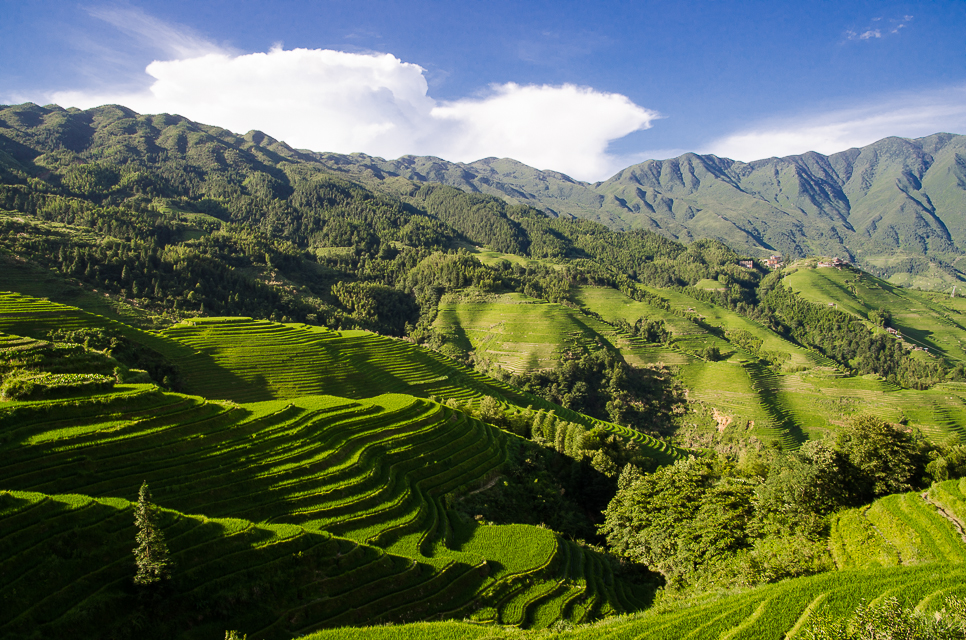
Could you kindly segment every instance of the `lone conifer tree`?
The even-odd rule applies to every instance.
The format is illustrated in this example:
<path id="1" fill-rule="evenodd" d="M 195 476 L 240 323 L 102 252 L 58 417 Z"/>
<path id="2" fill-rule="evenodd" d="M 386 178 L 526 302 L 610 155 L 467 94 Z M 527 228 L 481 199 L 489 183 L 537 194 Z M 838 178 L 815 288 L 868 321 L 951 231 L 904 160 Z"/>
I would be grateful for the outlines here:
<path id="1" fill-rule="evenodd" d="M 137 540 L 138 545 L 134 552 L 137 568 L 137 572 L 134 579 L 135 583 L 141 585 L 150 585 L 170 578 L 170 568 L 171 564 L 167 547 L 157 521 L 157 508 L 151 501 L 151 494 L 146 480 L 142 485 L 139 494 L 139 498 L 134 510 L 135 514 L 135 523 L 138 529 Z"/>

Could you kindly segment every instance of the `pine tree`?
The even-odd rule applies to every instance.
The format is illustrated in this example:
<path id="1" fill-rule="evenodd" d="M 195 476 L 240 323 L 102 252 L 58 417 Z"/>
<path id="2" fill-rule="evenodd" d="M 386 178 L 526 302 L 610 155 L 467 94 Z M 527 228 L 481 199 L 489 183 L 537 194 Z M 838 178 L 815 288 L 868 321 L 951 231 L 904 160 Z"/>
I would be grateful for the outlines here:
<path id="1" fill-rule="evenodd" d="M 139 498 L 134 510 L 135 514 L 135 522 L 138 532 L 136 540 L 138 545 L 134 552 L 137 568 L 137 572 L 134 579 L 135 583 L 141 585 L 149 585 L 164 580 L 170 579 L 170 570 L 171 564 L 167 547 L 161 530 L 158 524 L 158 513 L 157 508 L 151 501 L 151 494 L 146 480 L 142 485 L 139 494 Z"/>

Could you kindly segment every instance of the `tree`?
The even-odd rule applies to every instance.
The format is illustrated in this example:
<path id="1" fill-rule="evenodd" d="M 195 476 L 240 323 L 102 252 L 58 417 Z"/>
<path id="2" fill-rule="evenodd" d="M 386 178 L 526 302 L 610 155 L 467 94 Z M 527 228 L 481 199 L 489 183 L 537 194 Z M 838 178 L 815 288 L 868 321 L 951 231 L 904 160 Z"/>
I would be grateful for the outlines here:
<path id="1" fill-rule="evenodd" d="M 838 437 L 838 447 L 858 473 L 858 479 L 866 493 L 866 498 L 910 491 L 918 486 L 924 473 L 927 460 L 924 442 L 915 434 L 900 430 L 872 415 L 857 415 Z"/>
<path id="2" fill-rule="evenodd" d="M 749 547 L 751 543 L 747 528 L 752 512 L 753 484 L 745 479 L 730 476 L 725 461 L 694 457 L 679 460 L 647 475 L 639 475 L 631 468 L 625 468 L 618 481 L 619 490 L 605 511 L 605 523 L 598 528 L 614 552 L 661 573 L 671 585 L 682 586 L 693 580 L 700 569 L 725 560 L 737 551 Z"/>
<path id="3" fill-rule="evenodd" d="M 139 498 L 134 510 L 135 516 L 135 522 L 138 532 L 136 540 L 138 545 L 134 552 L 137 568 L 137 572 L 134 579 L 135 583 L 141 585 L 148 585 L 170 579 L 170 573 L 171 563 L 167 546 L 162 532 L 158 524 L 158 509 L 151 501 L 151 494 L 146 480 L 140 488 Z"/>
<path id="4" fill-rule="evenodd" d="M 842 506 L 860 503 L 854 491 L 854 471 L 845 454 L 833 447 L 830 441 L 812 440 L 803 444 L 799 450 L 777 458 L 767 472 L 767 478 L 755 491 L 756 525 L 763 534 L 793 534 L 815 540 L 822 536 L 827 525 L 826 516 Z"/>

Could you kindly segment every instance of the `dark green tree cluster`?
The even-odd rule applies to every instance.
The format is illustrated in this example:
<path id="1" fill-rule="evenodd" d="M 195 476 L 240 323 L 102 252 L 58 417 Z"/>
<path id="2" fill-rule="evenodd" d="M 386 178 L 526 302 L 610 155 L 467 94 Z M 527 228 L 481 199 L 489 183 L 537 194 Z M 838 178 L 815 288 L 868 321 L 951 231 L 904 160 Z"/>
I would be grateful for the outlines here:
<path id="1" fill-rule="evenodd" d="M 810 441 L 793 453 L 747 457 L 738 464 L 724 457 L 687 458 L 644 476 L 631 465 L 621 473 L 617 494 L 607 508 L 601 532 L 616 553 L 660 572 L 670 585 L 677 587 L 759 583 L 826 570 L 830 565 L 825 543 L 830 515 L 840 508 L 865 504 L 879 496 L 916 489 L 933 479 L 927 470 L 931 449 L 921 438 L 871 416 L 859 416 L 835 440 Z"/>
<path id="2" fill-rule="evenodd" d="M 667 343 L 671 337 L 671 333 L 663 320 L 640 317 L 633 324 L 622 318 L 618 318 L 615 324 L 616 328 L 633 337 L 637 337 L 647 343 Z"/>
<path id="3" fill-rule="evenodd" d="M 86 327 L 77 329 L 61 329 L 50 331 L 47 335 L 52 342 L 82 345 L 89 353 L 92 349 L 109 357 L 109 361 L 126 369 L 143 369 L 156 382 L 169 389 L 177 391 L 182 388 L 181 372 L 178 366 L 160 353 L 123 335 L 117 329 L 101 327 Z M 55 373 L 60 371 L 49 367 L 45 369 Z M 85 371 L 100 372 L 88 367 Z"/>
<path id="4" fill-rule="evenodd" d="M 343 282 L 334 284 L 331 291 L 342 307 L 348 310 L 352 317 L 362 326 L 385 330 L 396 335 L 403 335 L 406 331 L 406 324 L 410 325 L 418 319 L 419 309 L 414 299 L 403 292 L 385 285 L 369 282 Z"/>
<path id="5" fill-rule="evenodd" d="M 652 434 L 665 432 L 670 428 L 674 416 L 683 409 L 683 391 L 676 383 L 669 370 L 657 366 L 638 368 L 629 366 L 620 355 L 608 349 L 597 349 L 582 353 L 576 352 L 562 358 L 553 369 L 509 376 L 508 381 L 515 386 L 566 408 Z"/>

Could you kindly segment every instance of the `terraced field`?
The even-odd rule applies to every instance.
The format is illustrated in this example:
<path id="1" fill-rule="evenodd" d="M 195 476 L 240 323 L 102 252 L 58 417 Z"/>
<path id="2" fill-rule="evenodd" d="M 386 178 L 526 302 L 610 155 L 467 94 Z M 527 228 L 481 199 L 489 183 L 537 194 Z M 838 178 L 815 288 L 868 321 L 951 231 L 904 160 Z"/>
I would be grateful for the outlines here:
<path id="1" fill-rule="evenodd" d="M 349 578 L 303 585 L 279 606 L 292 607 L 268 626 L 265 612 L 250 614 L 261 623 L 260 637 L 283 637 L 321 626 L 370 620 L 403 620 L 437 615 L 465 617 L 528 626 L 547 626 L 563 616 L 583 620 L 642 607 L 646 595 L 620 583 L 597 554 L 565 541 L 549 530 L 528 526 L 482 526 L 461 521 L 443 506 L 444 495 L 481 486 L 499 467 L 520 440 L 434 402 L 401 395 L 385 395 L 362 401 L 324 395 L 240 405 L 207 401 L 200 397 L 159 392 L 150 385 L 123 385 L 115 393 L 89 399 L 10 403 L 0 410 L 0 483 L 18 508 L 0 513 L 1 529 L 20 541 L 23 512 L 34 513 L 31 503 L 79 504 L 64 510 L 63 528 L 44 526 L 38 543 L 55 549 L 58 539 L 43 536 L 101 526 L 74 516 L 96 512 L 115 537 L 122 517 L 96 505 L 122 509 L 127 523 L 133 522 L 126 502 L 147 479 L 159 504 L 176 511 L 166 529 L 169 538 L 182 536 L 178 523 L 195 513 L 194 521 L 215 522 L 223 535 L 241 542 L 240 531 L 286 557 L 326 544 L 327 572 L 343 567 L 365 597 L 333 601 L 329 591 Z M 0 634 L 31 628 L 52 631 L 70 623 L 72 612 L 89 606 L 86 599 L 105 590 L 124 602 L 125 581 L 119 578 L 130 564 L 131 534 L 123 554 L 97 547 L 97 557 L 111 559 L 109 572 L 81 562 L 69 577 L 62 608 L 43 607 L 45 618 L 19 617 L 0 622 Z M 244 547 L 222 565 L 210 559 L 215 551 L 185 556 L 172 544 L 191 593 L 221 593 L 219 584 L 235 571 L 263 575 Z M 0 562 L 13 562 L 19 568 L 1 572 L 25 583 L 50 584 L 12 547 L 0 548 Z M 33 599 L 37 593 L 18 589 L 16 593 Z"/>
<path id="2" fill-rule="evenodd" d="M 336 331 L 300 324 L 282 324 L 245 318 L 204 318 L 185 322 L 165 330 L 163 336 L 191 348 L 195 354 L 180 363 L 191 390 L 207 397 L 247 401 L 325 393 L 350 397 L 363 397 L 381 392 L 403 392 L 417 395 L 472 400 L 494 393 L 496 387 L 485 377 L 470 371 L 458 371 L 438 355 L 404 341 L 390 339 L 363 331 Z M 237 380 L 221 381 L 212 376 L 214 368 L 231 372 Z"/>
<path id="3" fill-rule="evenodd" d="M 168 329 L 164 336 L 192 349 L 193 355 L 179 360 L 189 389 L 206 397 L 243 401 L 277 397 L 294 397 L 314 393 L 325 393 L 362 399 L 378 393 L 405 393 L 426 398 L 431 396 L 474 404 L 486 396 L 496 397 L 512 410 L 531 406 L 537 409 L 554 410 L 561 418 L 590 427 L 598 426 L 639 442 L 658 460 L 672 460 L 681 453 L 667 444 L 635 431 L 588 417 L 552 404 L 462 366 L 437 353 L 405 342 L 362 331 L 335 331 L 304 325 L 286 325 L 242 318 L 192 320 Z"/>
<path id="4" fill-rule="evenodd" d="M 787 447 L 797 447 L 805 438 L 802 423 L 792 409 L 795 400 L 786 398 L 784 380 L 786 376 L 757 363 L 754 355 L 708 332 L 705 328 L 681 315 L 644 302 L 638 302 L 613 289 L 601 287 L 578 287 L 574 293 L 580 303 L 608 320 L 624 319 L 632 323 L 639 317 L 663 320 L 673 333 L 670 346 L 644 344 L 638 339 L 619 336 L 613 340 L 630 364 L 662 363 L 673 367 L 692 400 L 700 401 L 714 410 L 720 429 L 739 429 L 764 440 L 777 440 Z M 732 312 L 700 301 L 678 291 L 646 289 L 651 293 L 667 299 L 678 312 L 700 314 L 704 321 L 725 331 L 747 331 L 763 341 L 762 349 L 790 353 L 789 366 L 795 369 L 832 368 L 833 363 L 816 353 L 789 343 L 750 320 Z M 688 354 L 707 346 L 716 346 L 730 358 L 723 362 L 708 362 Z"/>
<path id="5" fill-rule="evenodd" d="M 8 254 L 0 249 L 0 273 L 2 273 L 2 288 L 39 298 L 48 298 L 53 301 L 82 308 L 92 313 L 136 326 L 141 327 L 152 324 L 154 320 L 145 310 L 136 307 L 117 297 L 105 296 L 103 292 L 82 289 L 73 281 L 56 272 L 40 267 L 17 256 Z M 56 224 L 48 221 L 43 226 L 56 227 L 76 237 L 76 228 Z M 0 211 L 0 221 L 7 219 L 23 219 L 22 214 Z M 99 241 L 100 237 L 93 237 L 93 242 Z"/>
<path id="6" fill-rule="evenodd" d="M 911 346 L 926 347 L 933 354 L 940 353 L 953 362 L 966 362 L 966 343 L 962 340 L 966 327 L 966 309 L 960 300 L 899 287 L 866 273 L 857 272 L 850 269 L 816 268 L 801 266 L 785 277 L 782 281 L 807 300 L 821 304 L 831 304 L 864 320 L 870 311 L 881 309 L 889 312 L 892 317 L 890 325 L 900 331 L 904 341 Z"/>
<path id="7" fill-rule="evenodd" d="M 580 286 L 572 288 L 571 294 L 575 302 L 585 308 L 598 314 L 608 322 L 614 322 L 620 318 L 632 323 L 641 317 L 653 320 L 662 320 L 675 337 L 691 335 L 706 335 L 708 331 L 686 318 L 646 302 L 632 299 L 615 289 L 608 287 Z M 663 290 L 656 290 L 662 298 L 667 293 Z"/>
<path id="8" fill-rule="evenodd" d="M 191 613 L 165 615 L 145 609 L 130 587 L 133 564 L 131 549 L 135 533 L 131 505 L 123 499 L 13 491 L 0 494 L 0 521 L 5 526 L 0 541 L 0 572 L 6 577 L 0 590 L 5 606 L 0 614 L 0 633 L 6 638 L 33 637 L 103 637 L 111 635 L 137 635 L 137 625 L 150 625 L 152 637 L 222 637 L 226 625 L 249 630 L 255 637 L 288 638 L 323 625 L 406 619 L 406 614 L 435 613 L 464 605 L 468 595 L 485 580 L 479 567 L 454 565 L 446 570 L 339 537 L 290 525 L 257 524 L 241 519 L 219 519 L 162 510 L 162 524 L 176 569 L 176 590 L 166 601 L 167 611 Z"/>
<path id="9" fill-rule="evenodd" d="M 202 638 L 235 627 L 255 637 L 286 638 L 327 627 L 450 617 L 532 630 L 642 610 L 651 593 L 622 579 L 606 557 L 539 527 L 480 525 L 446 508 L 449 496 L 482 487 L 522 444 L 519 439 L 426 398 L 433 396 L 471 402 L 492 394 L 510 406 L 547 405 L 411 344 L 370 334 L 231 318 L 194 320 L 153 335 L 71 308 L 24 296 L 0 295 L 0 350 L 29 352 L 41 343 L 6 332 L 11 329 L 42 335 L 51 327 L 118 326 L 176 358 L 189 385 L 222 400 L 159 391 L 151 384 L 118 384 L 112 391 L 54 401 L 3 403 L 0 417 L 0 598 L 14 605 L 0 610 L 0 636 L 81 634 L 106 618 L 116 620 L 113 634 L 127 635 L 134 624 L 150 624 L 170 635 Z M 832 544 L 840 572 L 702 600 L 681 609 L 672 604 L 564 633 L 573 638 L 770 638 L 795 634 L 815 612 L 844 613 L 861 601 L 896 593 L 908 603 L 932 608 L 944 593 L 964 593 L 966 546 L 956 525 L 933 505 L 961 523 L 966 515 L 966 480 L 935 485 L 926 495 L 889 496 L 865 509 L 845 512 L 836 520 Z M 782 375 L 755 361 L 708 362 L 688 357 L 676 366 L 694 398 L 736 418 L 723 428 L 742 428 L 791 448 L 865 406 L 873 406 L 925 429 L 934 440 L 962 438 L 966 415 L 966 385 L 945 384 L 926 392 L 902 391 L 873 378 L 847 378 L 813 360 L 809 370 Z M 152 485 L 177 567 L 173 610 L 198 612 L 190 619 L 144 610 L 131 587 L 133 526 L 130 502 L 144 479 Z M 396 637 L 473 637 L 481 627 L 449 623 L 391 628 Z M 678 452 L 637 434 L 628 433 L 670 460 Z M 653 348 L 610 333 L 628 351 Z M 556 408 L 561 418 L 595 424 L 594 420 Z M 502 627 L 485 627 L 488 637 L 511 637 Z M 381 637 L 388 629 L 357 630 L 360 637 Z M 584 325 L 594 336 L 610 327 Z"/>
<path id="10" fill-rule="evenodd" d="M 959 383 L 944 383 L 925 391 L 904 390 L 874 376 L 846 377 L 832 370 L 816 368 L 810 371 L 777 376 L 777 401 L 794 422 L 799 425 L 811 437 L 822 437 L 844 425 L 854 415 L 860 413 L 872 413 L 892 422 L 905 422 L 907 426 L 918 428 L 934 442 L 953 442 L 966 440 L 966 385 Z"/>
<path id="11" fill-rule="evenodd" d="M 0 330 L 9 333 L 34 337 L 37 333 L 58 329 L 70 330 L 91 327 L 102 327 L 115 324 L 112 320 L 83 311 L 77 308 L 59 304 L 43 299 L 11 292 L 0 292 Z"/>
<path id="12" fill-rule="evenodd" d="M 788 353 L 790 357 L 785 366 L 786 369 L 806 369 L 818 366 L 834 366 L 834 363 L 817 353 L 794 344 L 769 331 L 754 321 L 722 307 L 704 302 L 690 296 L 683 292 L 669 289 L 658 289 L 642 286 L 640 288 L 667 300 L 674 311 L 694 313 L 706 323 L 727 331 L 746 331 L 762 341 L 762 350 Z M 747 359 L 749 355 L 733 345 L 722 349 L 736 351 L 734 358 Z"/>
<path id="13" fill-rule="evenodd" d="M 607 342 L 607 335 L 613 333 L 613 329 L 608 325 L 562 305 L 543 302 L 517 293 L 488 295 L 483 302 L 476 296 L 451 295 L 444 297 L 439 306 L 439 314 L 434 326 L 462 348 L 476 353 L 477 358 L 488 360 L 511 372 L 524 372 L 553 367 L 561 354 L 577 346 L 587 346 Z"/>
<path id="14" fill-rule="evenodd" d="M 546 333 L 540 316 L 527 308 L 535 306 L 555 315 L 557 323 L 563 322 L 562 318 L 577 319 L 601 342 L 607 341 L 616 346 L 631 364 L 661 363 L 674 366 L 691 399 L 705 403 L 720 413 L 729 424 L 755 430 L 755 435 L 767 440 L 778 439 L 786 446 L 795 447 L 805 438 L 791 421 L 788 414 L 774 398 L 775 377 L 765 367 L 747 363 L 751 355 L 738 351 L 744 358 L 732 358 L 733 362 L 707 362 L 691 356 L 682 349 L 694 350 L 716 343 L 724 352 L 735 348 L 687 319 L 646 303 L 634 301 L 613 289 L 580 286 L 575 292 L 577 301 L 607 320 L 621 317 L 633 323 L 638 317 L 659 318 L 667 321 L 675 335 L 672 348 L 645 344 L 640 340 L 617 333 L 612 327 L 559 305 L 463 302 L 454 303 L 452 312 L 457 318 L 449 326 L 463 328 L 468 325 L 477 327 L 480 343 L 471 341 L 478 351 L 500 340 L 501 349 L 516 349 L 525 354 L 533 345 L 534 335 L 539 339 Z M 527 340 L 524 344 L 509 345 L 512 339 Z M 549 350 L 550 343 L 541 343 Z"/>
<path id="15" fill-rule="evenodd" d="M 867 506 L 844 511 L 837 515 L 833 523 L 830 547 L 837 565 L 841 568 L 857 568 L 871 566 L 892 566 L 931 563 L 960 564 L 966 562 L 966 533 L 963 529 L 966 518 L 966 499 L 963 492 L 966 487 L 966 479 L 935 484 L 928 491 L 892 495 L 882 498 Z"/>
<path id="16" fill-rule="evenodd" d="M 47 299 L 13 292 L 0 291 L 0 332 L 39 339 L 45 339 L 49 332 L 56 330 L 74 330 L 90 328 L 108 328 L 117 331 L 134 342 L 164 353 L 172 359 L 177 360 L 191 355 L 191 351 L 178 343 L 160 338 L 152 332 L 140 330 L 117 320 L 72 306 L 53 302 Z"/>
<path id="17" fill-rule="evenodd" d="M 815 352 L 793 345 L 741 316 L 676 291 L 647 289 L 671 302 L 673 309 L 698 312 L 706 322 L 726 330 L 745 330 L 763 340 L 763 349 L 793 353 L 788 372 L 778 373 L 754 362 L 753 356 L 717 338 L 721 349 L 734 352 L 727 362 L 706 362 L 683 352 L 710 343 L 707 330 L 681 316 L 646 303 L 634 301 L 614 289 L 599 287 L 578 287 L 574 294 L 581 304 L 608 320 L 623 318 L 631 323 L 640 317 L 664 320 L 674 335 L 670 346 L 641 344 L 641 340 L 619 336 L 611 338 L 629 362 L 640 365 L 659 362 L 673 366 L 691 398 L 714 408 L 722 428 L 739 428 L 764 439 L 780 441 L 785 447 L 795 447 L 807 437 L 821 437 L 841 427 L 856 413 L 872 413 L 894 422 L 904 421 L 938 442 L 966 440 L 966 385 L 955 383 L 941 384 L 928 391 L 904 390 L 871 376 L 851 377 L 841 374 L 833 363 Z M 926 296 L 917 292 L 898 290 L 902 304 L 913 304 L 909 296 L 917 296 L 915 304 L 926 304 Z M 799 273 L 841 273 L 837 269 L 801 270 L 788 278 L 799 277 Z"/>
<path id="18" fill-rule="evenodd" d="M 433 396 L 472 404 L 493 395 L 512 411 L 531 406 L 537 409 L 553 410 L 564 419 L 591 427 L 598 426 L 641 443 L 657 460 L 672 460 L 681 454 L 677 449 L 643 434 L 570 411 L 514 389 L 432 351 L 405 342 L 362 331 L 337 332 L 301 324 L 284 324 L 241 318 L 208 318 L 186 321 L 157 334 L 138 330 L 75 308 L 17 294 L 0 294 L 0 332 L 41 337 L 54 328 L 110 327 L 168 357 L 180 367 L 186 391 L 215 400 L 253 402 L 315 394 L 326 394 L 354 398 L 366 398 L 385 393 L 404 393 L 425 398 Z"/>
<path id="19" fill-rule="evenodd" d="M 943 596 L 966 596 L 966 565 L 929 564 L 912 567 L 898 567 L 840 571 L 787 581 L 732 594 L 713 594 L 678 604 L 670 603 L 643 613 L 612 619 L 561 633 L 554 637 L 569 640 L 677 640 L 684 638 L 699 640 L 769 640 L 800 637 L 803 630 L 815 616 L 846 617 L 858 604 L 894 595 L 903 606 L 932 611 L 940 608 Z M 533 632 L 527 633 L 450 622 L 352 629 L 352 637 L 367 640 L 451 638 L 524 639 L 545 637 Z M 333 640 L 348 630 L 337 629 L 310 635 L 310 640 Z"/>

